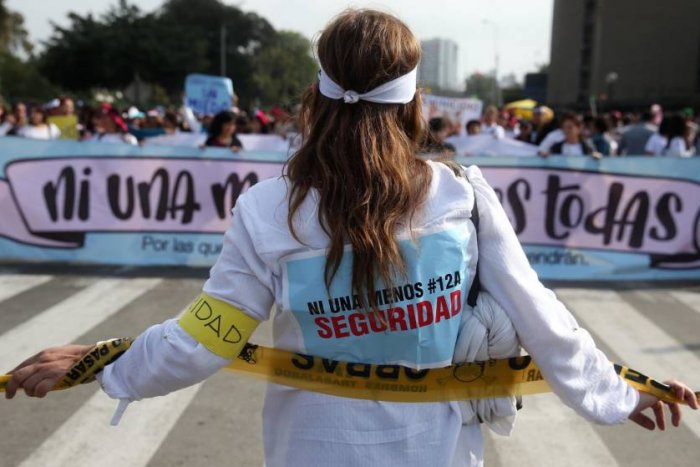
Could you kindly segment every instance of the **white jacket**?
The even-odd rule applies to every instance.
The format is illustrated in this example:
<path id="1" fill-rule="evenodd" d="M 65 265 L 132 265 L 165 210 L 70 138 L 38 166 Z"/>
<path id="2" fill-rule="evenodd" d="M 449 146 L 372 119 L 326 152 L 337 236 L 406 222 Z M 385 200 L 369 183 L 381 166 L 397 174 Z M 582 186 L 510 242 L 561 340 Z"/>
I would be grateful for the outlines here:
<path id="1" fill-rule="evenodd" d="M 617 376 L 608 360 L 555 295 L 543 286 L 529 264 L 497 196 L 476 166 L 468 169 L 469 184 L 442 164 L 430 162 L 434 174 L 424 208 L 413 217 L 413 228 L 421 236 L 437 232 L 458 232 L 457 236 L 440 238 L 463 249 L 458 267 L 471 282 L 476 255 L 475 240 L 470 214 L 476 196 L 480 218 L 478 238 L 478 263 L 482 287 L 504 308 L 526 351 L 533 356 L 555 393 L 569 406 L 587 419 L 604 424 L 624 422 L 638 402 L 638 393 Z M 463 412 L 457 402 L 409 404 L 351 400 L 268 385 L 263 416 L 266 467 L 291 466 L 424 466 L 474 466 L 483 463 L 482 439 L 478 422 L 463 426 Z M 289 258 L 320 258 L 329 241 L 318 222 L 316 194 L 309 195 L 297 215 L 298 228 L 303 244 L 293 239 L 287 227 L 287 185 L 283 178 L 260 182 L 237 200 L 231 227 L 226 233 L 222 252 L 204 287 L 205 292 L 234 304 L 258 320 L 267 320 L 274 304 L 277 311 L 273 318 L 275 346 L 304 353 L 308 346 L 330 358 L 358 361 L 348 357 L 369 355 L 376 362 L 406 360 L 408 353 L 400 345 L 386 346 L 384 356 L 375 336 L 350 336 L 354 339 L 372 338 L 371 346 L 345 346 L 337 337 L 350 329 L 339 324 L 333 329 L 335 341 L 325 346 L 316 338 L 327 331 L 324 327 L 313 328 L 314 320 L 301 322 L 289 308 L 300 295 L 314 303 L 324 298 L 315 296 L 318 284 L 290 293 L 291 285 L 284 280 Z M 147 329 L 124 356 L 104 371 L 100 381 L 110 397 L 132 400 L 164 394 L 202 380 L 228 364 L 189 337 L 173 320 Z M 415 331 L 421 331 L 420 343 L 411 366 L 428 367 L 442 363 L 446 338 L 454 353 L 458 336 L 452 330 L 453 320 L 445 320 L 438 325 L 405 331 L 412 336 L 406 342 L 415 343 Z M 430 264 L 429 248 L 415 251 L 417 265 Z M 401 330 L 387 334 L 387 341 L 400 342 Z"/>

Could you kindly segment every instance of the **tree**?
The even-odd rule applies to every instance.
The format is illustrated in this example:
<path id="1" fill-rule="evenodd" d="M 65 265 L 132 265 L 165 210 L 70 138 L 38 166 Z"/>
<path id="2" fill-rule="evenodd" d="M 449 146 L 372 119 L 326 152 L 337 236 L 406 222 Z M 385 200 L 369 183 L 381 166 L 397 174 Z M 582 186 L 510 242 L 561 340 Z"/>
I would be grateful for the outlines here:
<path id="1" fill-rule="evenodd" d="M 484 101 L 485 105 L 495 104 L 497 100 L 497 88 L 498 84 L 493 76 L 476 72 L 467 78 L 466 83 L 466 91 L 468 95 L 476 97 Z"/>
<path id="2" fill-rule="evenodd" d="M 316 67 L 310 55 L 310 42 L 298 33 L 276 31 L 264 18 L 225 4 L 220 0 L 168 0 L 154 12 L 146 14 L 126 0 L 120 0 L 107 13 L 98 17 L 68 13 L 69 25 L 65 27 L 53 24 L 54 31 L 39 59 L 40 70 L 54 83 L 75 93 L 87 92 L 95 88 L 122 90 L 137 79 L 163 88 L 174 100 L 182 91 L 186 75 L 190 73 L 220 75 L 222 51 L 226 64 L 225 75 L 232 79 L 235 91 L 244 107 L 259 97 L 270 103 L 287 102 L 312 80 Z"/>
<path id="3" fill-rule="evenodd" d="M 208 65 L 199 68 L 191 67 L 189 71 L 218 75 L 221 71 L 220 63 L 221 53 L 221 30 L 225 28 L 225 49 L 226 69 L 224 74 L 232 79 L 235 91 L 244 102 L 249 101 L 257 94 L 253 76 L 256 70 L 255 55 L 269 45 L 275 43 L 276 32 L 267 20 L 254 13 L 247 13 L 234 6 L 226 5 L 219 0 L 167 0 L 161 8 L 160 19 L 174 25 L 179 32 L 188 31 L 203 40 L 205 44 L 204 56 Z"/>
<path id="4" fill-rule="evenodd" d="M 81 16 L 75 13 L 69 13 L 70 26 L 63 28 L 53 23 L 54 31 L 40 59 L 40 68 L 50 80 L 70 90 L 78 92 L 98 87 L 111 89 L 126 87 L 138 75 L 146 81 L 159 83 L 172 93 L 182 88 L 184 77 L 191 68 L 201 68 L 207 65 L 204 55 L 204 42 L 186 29 L 178 27 L 167 21 L 161 21 L 157 14 L 144 15 L 136 6 L 130 5 L 124 0 L 120 0 L 119 4 L 98 20 L 91 15 Z"/>
<path id="5" fill-rule="evenodd" d="M 43 103 L 58 94 L 57 89 L 48 82 L 39 72 L 33 61 L 25 62 L 7 51 L 0 51 L 0 95 L 12 100 L 12 101 L 23 100 L 37 100 Z"/>
<path id="6" fill-rule="evenodd" d="M 0 51 L 8 51 L 12 53 L 24 52 L 28 55 L 32 54 L 33 46 L 29 39 L 29 35 L 24 25 L 24 18 L 20 13 L 9 10 L 5 5 L 5 0 L 0 0 Z"/>
<path id="7" fill-rule="evenodd" d="M 38 71 L 35 63 L 31 56 L 33 47 L 29 39 L 29 35 L 24 25 L 24 19 L 21 14 L 10 10 L 5 6 L 4 0 L 0 0 L 0 95 L 13 100 L 24 99 L 36 99 L 45 100 L 56 94 L 56 90 Z M 29 56 L 28 60 L 21 59 L 18 54 Z"/>
<path id="8" fill-rule="evenodd" d="M 297 32 L 289 31 L 279 31 L 273 43 L 261 49 L 255 58 L 256 64 L 256 70 L 253 76 L 253 80 L 258 89 L 263 103 L 288 104 L 300 96 L 305 88 L 314 80 L 318 67 L 311 55 L 311 43 L 307 38 Z"/>

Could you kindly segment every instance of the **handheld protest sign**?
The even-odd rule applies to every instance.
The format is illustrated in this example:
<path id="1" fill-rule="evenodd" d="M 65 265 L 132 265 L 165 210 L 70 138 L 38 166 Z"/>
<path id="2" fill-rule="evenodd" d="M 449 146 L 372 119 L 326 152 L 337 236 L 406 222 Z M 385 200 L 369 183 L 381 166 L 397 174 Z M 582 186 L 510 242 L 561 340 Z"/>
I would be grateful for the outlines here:
<path id="1" fill-rule="evenodd" d="M 191 74 L 186 77 L 185 86 L 185 93 L 186 105 L 199 114 L 209 114 L 213 115 L 221 111 L 227 110 L 231 110 L 233 103 L 233 85 L 230 78 L 218 76 L 198 74 Z"/>

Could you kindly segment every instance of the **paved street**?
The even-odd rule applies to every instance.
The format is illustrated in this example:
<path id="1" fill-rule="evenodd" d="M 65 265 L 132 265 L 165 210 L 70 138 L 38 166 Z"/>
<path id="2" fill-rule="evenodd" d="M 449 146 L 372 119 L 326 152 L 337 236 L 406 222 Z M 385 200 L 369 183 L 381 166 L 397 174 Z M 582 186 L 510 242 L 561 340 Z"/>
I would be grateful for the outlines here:
<path id="1" fill-rule="evenodd" d="M 260 414 L 264 384 L 222 371 L 201 385 L 167 396 L 130 405 L 118 428 L 107 425 L 116 404 L 102 394 L 94 384 L 50 395 L 42 401 L 20 397 L 11 402 L 0 400 L 0 465 L 9 467 L 100 466 L 257 466 L 262 465 Z M 70 275 L 55 269 L 0 268 L 0 370 L 5 371 L 44 346 L 72 342 L 90 343 L 109 337 L 136 335 L 146 327 L 178 313 L 200 290 L 205 272 L 192 274 L 135 274 L 127 269 L 82 270 Z M 558 286 L 553 288 L 611 359 L 660 379 L 678 377 L 700 390 L 700 286 L 659 287 L 647 284 L 634 288 L 610 289 Z M 512 438 L 504 438 L 484 430 L 486 442 L 486 466 L 696 466 L 700 457 L 700 413 L 687 413 L 683 426 L 665 433 L 649 433 L 631 424 L 618 427 L 599 427 L 586 422 L 551 395 L 527 397 Z M 252 340 L 270 344 L 270 326 L 262 326 Z"/>

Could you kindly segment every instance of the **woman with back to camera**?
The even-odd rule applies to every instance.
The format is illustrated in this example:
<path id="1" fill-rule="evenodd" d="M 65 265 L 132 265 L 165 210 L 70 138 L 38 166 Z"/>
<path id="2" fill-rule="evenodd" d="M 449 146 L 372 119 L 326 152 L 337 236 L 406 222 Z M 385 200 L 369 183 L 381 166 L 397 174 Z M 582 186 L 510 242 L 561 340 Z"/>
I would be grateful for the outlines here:
<path id="1" fill-rule="evenodd" d="M 477 256 L 482 286 L 506 309 L 524 347 L 533 356 L 558 396 L 587 419 L 613 425 L 630 417 L 639 423 L 655 425 L 641 410 L 661 404 L 654 397 L 640 394 L 616 375 L 609 361 L 556 297 L 538 281 L 494 192 L 475 166 L 468 169 L 469 183 L 441 163 L 427 162 L 414 156 L 425 139 L 420 97 L 416 92 L 416 71 L 422 49 L 408 27 L 393 16 L 370 10 L 344 12 L 327 26 L 318 40 L 319 82 L 310 86 L 304 96 L 300 115 L 301 147 L 288 163 L 285 176 L 260 182 L 238 198 L 222 252 L 203 288 L 203 297 L 243 330 L 269 318 L 274 304 L 274 347 L 339 360 L 425 368 L 444 367 L 452 362 L 460 319 L 451 319 L 416 328 L 348 335 L 348 330 L 315 319 L 308 311 L 307 302 L 358 293 L 368 323 L 381 307 L 374 292 L 387 287 L 422 284 L 437 275 L 459 271 L 463 280 L 458 288 L 465 299 L 475 273 Z M 479 422 L 464 424 L 457 402 L 403 404 L 341 398 L 268 384 L 263 412 L 265 462 L 267 466 L 472 466 L 483 464 L 483 445 Z M 199 382 L 228 364 L 253 331 L 242 332 L 241 344 L 224 351 L 218 341 L 202 344 L 201 333 L 187 314 L 148 329 L 117 362 L 106 367 L 100 378 L 103 389 L 112 397 L 128 402 L 159 395 Z M 88 350 L 82 346 L 65 346 L 50 365 L 29 360 L 14 372 L 7 391 L 10 398 L 19 386 L 30 396 L 43 396 L 74 361 Z M 476 199 L 480 218 L 478 240 L 470 215 Z M 672 383 L 678 394 L 695 403 L 694 395 L 680 383 Z M 435 300 L 435 294 L 426 290 L 421 300 Z M 680 420 L 674 405 L 674 424 Z"/>

